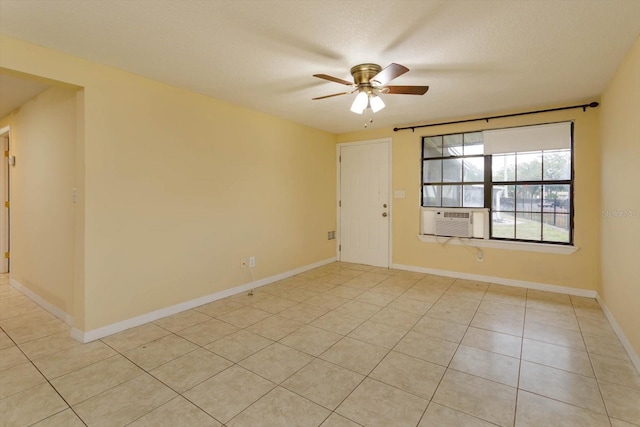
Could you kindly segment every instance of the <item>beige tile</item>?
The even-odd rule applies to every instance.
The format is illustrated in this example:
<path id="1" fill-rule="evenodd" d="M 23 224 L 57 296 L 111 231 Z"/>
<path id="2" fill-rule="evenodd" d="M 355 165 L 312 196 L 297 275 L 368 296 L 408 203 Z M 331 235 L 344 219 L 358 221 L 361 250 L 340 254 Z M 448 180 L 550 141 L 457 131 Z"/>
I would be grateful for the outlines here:
<path id="1" fill-rule="evenodd" d="M 217 317 L 217 318 L 240 328 L 244 328 L 256 323 L 272 315 L 268 312 L 251 307 L 243 307 L 236 310 L 228 312 Z"/>
<path id="2" fill-rule="evenodd" d="M 178 332 L 175 334 L 197 345 L 204 346 L 216 340 L 231 334 L 237 331 L 238 327 L 217 319 L 212 319 L 202 323 L 189 327 Z"/>
<path id="3" fill-rule="evenodd" d="M 90 365 L 57 378 L 50 382 L 70 405 L 74 405 L 94 396 L 113 387 L 123 383 L 143 373 L 143 371 L 121 355 L 118 354 L 109 358 Z"/>
<path id="4" fill-rule="evenodd" d="M 339 307 L 334 310 L 335 312 L 345 314 L 365 320 L 370 318 L 381 310 L 381 306 L 376 305 L 353 300 L 345 303 Z"/>
<path id="5" fill-rule="evenodd" d="M 374 427 L 403 426 L 416 425 L 419 421 L 429 401 L 367 377 L 354 392 L 336 409 L 337 413 L 360 424 Z"/>
<path id="6" fill-rule="evenodd" d="M 561 328 L 527 319 L 525 322 L 524 333 L 524 337 L 538 341 L 546 342 L 552 344 L 575 348 L 582 351 L 586 350 L 582 334 L 578 331 Z"/>
<path id="7" fill-rule="evenodd" d="M 66 409 L 68 406 L 47 382 L 37 386 L 12 395 L 4 399 L 0 400 L 0 424 L 4 427 L 16 427 L 30 425 Z"/>
<path id="8" fill-rule="evenodd" d="M 315 320 L 324 314 L 328 312 L 328 309 L 321 307 L 314 306 L 302 303 L 304 304 L 299 304 L 281 312 L 278 314 L 282 317 L 288 318 L 299 322 L 308 324 Z"/>
<path id="9" fill-rule="evenodd" d="M 305 284 L 300 286 L 299 289 L 307 290 L 310 291 L 315 292 L 319 294 L 324 293 L 338 286 L 338 284 L 333 284 L 326 281 L 322 278 L 313 280 Z"/>
<path id="10" fill-rule="evenodd" d="M 479 419 L 461 412 L 433 402 L 431 402 L 424 415 L 418 427 L 491 427 L 496 425 Z"/>
<path id="11" fill-rule="evenodd" d="M 398 329 L 385 324 L 372 321 L 365 321 L 364 323 L 351 332 L 348 336 L 377 346 L 389 349 L 394 347 L 406 333 L 406 330 Z"/>
<path id="12" fill-rule="evenodd" d="M 517 387 L 520 363 L 519 359 L 471 347 L 460 345 L 449 367 L 453 369 L 513 387 Z"/>
<path id="13" fill-rule="evenodd" d="M 332 310 L 338 307 L 348 301 L 348 299 L 336 296 L 321 294 L 317 295 L 319 296 L 315 296 L 306 300 L 305 304 L 321 307 L 330 310 Z"/>
<path id="14" fill-rule="evenodd" d="M 608 357 L 625 360 L 629 360 L 629 356 L 617 337 L 600 336 L 584 334 L 584 341 L 586 345 L 588 353 L 592 354 L 596 354 Z"/>
<path id="15" fill-rule="evenodd" d="M 380 276 L 380 279 L 371 278 L 363 276 L 358 277 L 354 278 L 343 284 L 343 286 L 363 290 L 369 290 L 377 285 L 381 281 L 388 276 Z"/>
<path id="16" fill-rule="evenodd" d="M 72 347 L 48 356 L 34 360 L 33 362 L 44 375 L 49 379 L 53 379 L 108 358 L 116 354 L 114 350 L 100 341 L 95 341 L 79 347 Z"/>
<path id="17" fill-rule="evenodd" d="M 3 399 L 9 396 L 36 386 L 47 381 L 31 363 L 24 363 L 0 371 L 0 399 Z"/>
<path id="18" fill-rule="evenodd" d="M 518 306 L 502 302 L 495 302 L 491 301 L 483 300 L 481 304 L 478 306 L 477 311 L 483 313 L 489 314 L 501 317 L 511 318 L 520 320 L 524 318 L 525 312 L 525 308 L 522 306 Z"/>
<path id="19" fill-rule="evenodd" d="M 570 295 L 570 299 L 572 304 L 574 308 L 584 308 L 601 309 L 600 305 L 595 298 L 590 298 Z"/>
<path id="20" fill-rule="evenodd" d="M 597 319 L 590 318 L 579 316 L 578 320 L 582 333 L 585 334 L 603 336 L 612 338 L 616 337 L 614 330 L 612 328 L 606 319 L 607 318 Z"/>
<path id="21" fill-rule="evenodd" d="M 482 302 L 493 303 L 506 304 L 521 307 L 526 307 L 526 296 L 522 295 L 512 294 L 500 292 L 492 292 L 491 286 L 489 290 L 485 295 Z M 526 293 L 526 288 L 521 288 L 505 287 L 508 288 L 515 289 L 524 291 Z"/>
<path id="22" fill-rule="evenodd" d="M 527 300 L 538 300 L 542 301 L 555 302 L 561 304 L 571 304 L 571 300 L 569 295 L 560 293 L 539 290 L 533 289 L 527 289 Z"/>
<path id="23" fill-rule="evenodd" d="M 360 425 L 341 416 L 334 412 L 322 423 L 320 427 L 360 427 Z"/>
<path id="24" fill-rule="evenodd" d="M 392 351 L 382 360 L 369 376 L 369 377 L 390 385 L 428 400 L 432 397 L 445 371 L 444 367 L 416 358 L 400 353 Z"/>
<path id="25" fill-rule="evenodd" d="M 226 423 L 235 416 L 260 398 L 276 385 L 259 376 L 254 374 L 239 366 L 235 365 L 198 385 L 184 394 L 186 398 L 221 422 Z"/>
<path id="26" fill-rule="evenodd" d="M 594 378 L 594 374 L 589 357 L 586 352 L 567 347 L 550 344 L 524 338 L 523 343 L 522 359 L 532 362 Z"/>
<path id="27" fill-rule="evenodd" d="M 102 339 L 102 341 L 117 351 L 122 352 L 138 347 L 143 344 L 150 342 L 167 335 L 171 332 L 152 323 L 148 323 L 143 325 L 129 329 Z"/>
<path id="28" fill-rule="evenodd" d="M 425 317 L 433 318 L 468 326 L 475 314 L 475 310 L 470 310 L 462 309 L 450 303 L 437 302 L 425 315 Z"/>
<path id="29" fill-rule="evenodd" d="M 627 387 L 602 381 L 600 381 L 600 387 L 606 406 L 609 416 L 620 420 L 638 425 L 640 425 L 640 390 L 636 388 Z"/>
<path id="30" fill-rule="evenodd" d="M 481 304 L 481 299 L 470 298 L 460 295 L 451 294 L 451 291 L 448 291 L 438 300 L 434 307 L 453 308 L 457 308 L 465 310 L 473 311 L 475 312 Z"/>
<path id="31" fill-rule="evenodd" d="M 293 300 L 274 296 L 270 296 L 267 298 L 265 298 L 257 302 L 250 304 L 253 307 L 267 312 L 272 314 L 276 314 L 286 309 L 296 305 L 298 302 Z"/>
<path id="32" fill-rule="evenodd" d="M 77 341 L 70 336 L 68 332 L 63 332 L 27 342 L 20 345 L 21 350 L 32 360 L 46 356 L 57 352 L 63 350 L 74 347 L 80 347 L 84 345 Z"/>
<path id="33" fill-rule="evenodd" d="M 178 396 L 172 400 L 152 411 L 127 426 L 133 427 L 169 427 L 182 426 L 221 427 L 222 425 L 209 415 L 182 397 Z"/>
<path id="34" fill-rule="evenodd" d="M 604 381 L 629 387 L 632 387 L 640 390 L 640 376 L 631 362 L 627 360 L 623 360 L 594 354 L 591 354 L 591 360 L 596 378 L 600 381 Z"/>
<path id="35" fill-rule="evenodd" d="M 33 427 L 84 427 L 85 425 L 71 409 L 67 409 L 57 413 L 33 425 Z"/>
<path id="36" fill-rule="evenodd" d="M 326 292 L 325 294 L 339 297 L 347 299 L 352 299 L 364 292 L 364 290 L 357 289 L 352 287 L 342 286 L 338 286 Z"/>
<path id="37" fill-rule="evenodd" d="M 373 316 L 372 316 L 370 320 L 385 324 L 405 331 L 405 332 L 412 328 L 421 318 L 420 315 L 409 312 L 403 311 L 387 306 Z"/>
<path id="38" fill-rule="evenodd" d="M 304 324 L 288 318 L 277 316 L 272 316 L 246 328 L 246 330 L 276 341 L 281 339 L 303 326 Z"/>
<path id="39" fill-rule="evenodd" d="M 638 425 L 629 423 L 619 420 L 612 418 L 610 418 L 611 426 L 612 427 L 635 427 Z"/>
<path id="40" fill-rule="evenodd" d="M 524 321 L 485 313 L 477 312 L 470 325 L 477 328 L 484 329 L 516 336 L 522 337 L 523 331 Z"/>
<path id="41" fill-rule="evenodd" d="M 467 326 L 443 320 L 433 318 L 424 316 L 412 329 L 413 332 L 417 332 L 431 337 L 455 343 L 459 343 L 462 339 L 467 329 Z"/>
<path id="42" fill-rule="evenodd" d="M 125 425 L 137 419 L 167 402 L 175 397 L 176 393 L 149 375 L 143 374 L 93 397 L 77 405 L 72 409 L 90 426 L 102 426 Z"/>
<path id="43" fill-rule="evenodd" d="M 318 295 L 319 293 L 303 289 L 290 289 L 280 293 L 280 296 L 295 301 L 299 302 L 303 302 L 310 298 Z"/>
<path id="44" fill-rule="evenodd" d="M 285 345 L 314 356 L 318 356 L 342 338 L 342 335 L 309 325 L 307 325 L 299 329 L 283 339 L 280 342 Z"/>
<path id="45" fill-rule="evenodd" d="M 355 300 L 371 304 L 377 305 L 382 307 L 387 305 L 398 297 L 395 295 L 386 294 L 372 291 L 366 291 L 355 298 Z"/>
<path id="46" fill-rule="evenodd" d="M 227 425 L 231 427 L 281 426 L 312 427 L 318 426 L 322 421 L 328 417 L 330 411 L 308 400 L 278 386 L 232 420 Z"/>
<path id="47" fill-rule="evenodd" d="M 148 371 L 168 362 L 173 360 L 198 348 L 195 344 L 180 337 L 172 334 L 123 353 L 128 358 L 142 368 Z"/>
<path id="48" fill-rule="evenodd" d="M 177 358 L 149 372 L 152 375 L 179 393 L 183 393 L 188 390 L 207 379 L 230 367 L 233 363 L 204 349 L 198 349 L 194 351 Z"/>
<path id="49" fill-rule="evenodd" d="M 610 426 L 608 418 L 604 415 L 593 412 L 521 390 L 518 393 L 518 398 L 516 418 L 516 425 L 519 427 L 560 426 L 601 427 L 606 427 Z"/>
<path id="50" fill-rule="evenodd" d="M 12 347 L 8 347 L 0 350 L 0 370 L 4 370 L 12 367 L 26 363 L 29 361 L 28 359 L 17 346 Z"/>
<path id="51" fill-rule="evenodd" d="M 487 330 L 470 327 L 467 331 L 461 343 L 463 345 L 497 353 L 516 358 L 520 358 L 522 343 L 522 339 L 518 337 Z"/>
<path id="52" fill-rule="evenodd" d="M 285 380 L 301 368 L 313 360 L 313 357 L 299 351 L 278 343 L 274 343 L 266 348 L 243 360 L 239 364 L 245 368 L 273 382 L 278 384 Z"/>
<path id="53" fill-rule="evenodd" d="M 456 351 L 458 345 L 453 343 L 410 331 L 394 348 L 394 350 L 415 357 L 443 366 L 448 366 Z"/>
<path id="54" fill-rule="evenodd" d="M 316 359 L 310 363 L 284 382 L 282 386 L 328 409 L 333 410 L 356 388 L 365 377 L 364 376 L 320 359 Z"/>
<path id="55" fill-rule="evenodd" d="M 417 285 L 412 288 L 406 291 L 400 298 L 404 299 L 405 298 L 414 300 L 419 301 L 426 304 L 433 305 L 442 295 L 445 292 L 443 291 Z"/>
<path id="56" fill-rule="evenodd" d="M 258 335 L 242 330 L 238 331 L 217 340 L 204 347 L 223 357 L 234 362 L 238 362 L 266 347 L 272 343 L 273 341 Z"/>
<path id="57" fill-rule="evenodd" d="M 505 385 L 453 370 L 447 370 L 432 400 L 437 403 L 463 412 L 504 427 L 513 425 L 516 400 L 516 389 Z"/>
<path id="58" fill-rule="evenodd" d="M 421 301 L 414 299 L 409 298 L 403 295 L 390 303 L 387 307 L 393 309 L 421 316 L 425 314 L 431 307 L 433 303 Z"/>
<path id="59" fill-rule="evenodd" d="M 17 344 L 19 344 L 56 333 L 66 331 L 69 333 L 69 326 L 64 323 L 51 314 L 43 310 L 37 311 L 17 316 L 10 319 L 0 320 L 0 325 L 6 334 L 10 336 Z"/>
<path id="60" fill-rule="evenodd" d="M 386 349 L 357 340 L 345 337 L 322 354 L 320 358 L 364 375 L 369 374 L 388 352 Z"/>
<path id="61" fill-rule="evenodd" d="M 553 368 L 548 367 L 525 361 L 522 361 L 519 388 L 524 390 L 583 408 L 595 412 L 607 415 L 603 402 L 598 385 L 595 379 Z"/>
<path id="62" fill-rule="evenodd" d="M 346 335 L 352 331 L 362 323 L 363 323 L 363 319 L 334 311 L 331 311 L 312 322 L 310 325 L 323 329 L 343 335 Z"/>
<path id="63" fill-rule="evenodd" d="M 211 317 L 199 311 L 193 310 L 188 310 L 183 312 L 157 320 L 154 323 L 159 326 L 172 332 L 176 332 L 186 328 L 211 319 Z"/>
<path id="64" fill-rule="evenodd" d="M 194 310 L 198 311 L 212 317 L 216 317 L 228 312 L 233 311 L 240 308 L 244 306 L 244 305 L 238 302 L 227 299 L 222 299 L 194 308 Z"/>
<path id="65" fill-rule="evenodd" d="M 8 347 L 15 346 L 15 344 L 4 331 L 0 330 L 0 349 L 3 349 Z"/>
<path id="66" fill-rule="evenodd" d="M 0 320 L 8 319 L 26 314 L 33 313 L 42 310 L 38 305 L 34 303 L 27 299 L 28 300 L 22 301 L 16 301 L 15 303 L 7 304 L 5 307 L 4 304 L 0 304 Z"/>
<path id="67" fill-rule="evenodd" d="M 527 311 L 532 310 L 536 310 L 548 312 L 567 314 L 573 314 L 573 305 L 569 302 L 562 302 L 545 300 L 535 299 L 528 298 L 526 303 Z"/>
<path id="68" fill-rule="evenodd" d="M 572 308 L 569 308 L 569 313 L 559 312 L 552 312 L 528 308 L 527 307 L 526 316 L 526 320 L 529 321 L 529 320 L 547 325 L 575 331 L 580 331 L 577 319 Z"/>

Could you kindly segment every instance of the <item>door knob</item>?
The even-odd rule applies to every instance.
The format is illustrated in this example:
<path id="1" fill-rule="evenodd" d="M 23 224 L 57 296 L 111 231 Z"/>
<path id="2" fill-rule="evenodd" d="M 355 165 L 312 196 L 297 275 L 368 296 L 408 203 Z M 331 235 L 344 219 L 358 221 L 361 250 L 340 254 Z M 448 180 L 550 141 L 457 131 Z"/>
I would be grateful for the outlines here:
<path id="1" fill-rule="evenodd" d="M 383 217 L 387 217 L 388 216 L 387 212 L 383 212 L 382 215 Z"/>

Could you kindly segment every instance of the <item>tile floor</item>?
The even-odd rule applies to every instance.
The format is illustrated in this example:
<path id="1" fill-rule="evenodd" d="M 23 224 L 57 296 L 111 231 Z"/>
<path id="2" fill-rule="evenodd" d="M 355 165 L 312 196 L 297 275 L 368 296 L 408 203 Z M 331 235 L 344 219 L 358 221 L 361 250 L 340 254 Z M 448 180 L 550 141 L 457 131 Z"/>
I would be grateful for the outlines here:
<path id="1" fill-rule="evenodd" d="M 9 286 L 6 274 L 0 278 L 0 425 L 5 426 L 269 426 L 322 427 L 373 426 L 640 426 L 640 378 L 595 300 L 552 293 L 344 263 L 334 263 L 257 289 L 253 296 L 242 294 L 215 302 L 84 345 L 69 338 L 69 328 Z"/>

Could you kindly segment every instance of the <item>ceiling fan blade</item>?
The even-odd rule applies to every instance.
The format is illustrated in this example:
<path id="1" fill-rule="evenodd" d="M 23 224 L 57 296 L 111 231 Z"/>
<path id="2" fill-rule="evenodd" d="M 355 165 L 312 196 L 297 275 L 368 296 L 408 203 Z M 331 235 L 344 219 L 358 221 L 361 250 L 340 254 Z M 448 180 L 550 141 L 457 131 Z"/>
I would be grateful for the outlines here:
<path id="1" fill-rule="evenodd" d="M 384 86 L 387 83 L 405 73 L 409 71 L 408 68 L 396 63 L 392 63 L 387 66 L 369 80 L 376 81 L 380 86 Z"/>
<path id="2" fill-rule="evenodd" d="M 352 86 L 354 82 L 349 82 L 345 80 L 335 77 L 324 74 L 315 74 L 312 76 L 319 78 L 338 83 L 343 84 L 348 86 Z"/>
<path id="3" fill-rule="evenodd" d="M 428 90 L 430 86 L 387 86 L 382 88 L 381 92 L 389 94 L 398 94 L 419 95 L 424 95 Z"/>
<path id="4" fill-rule="evenodd" d="M 349 91 L 347 92 L 337 93 L 329 95 L 313 98 L 311 99 L 314 100 L 318 100 L 333 97 L 353 93 L 353 91 Z"/>

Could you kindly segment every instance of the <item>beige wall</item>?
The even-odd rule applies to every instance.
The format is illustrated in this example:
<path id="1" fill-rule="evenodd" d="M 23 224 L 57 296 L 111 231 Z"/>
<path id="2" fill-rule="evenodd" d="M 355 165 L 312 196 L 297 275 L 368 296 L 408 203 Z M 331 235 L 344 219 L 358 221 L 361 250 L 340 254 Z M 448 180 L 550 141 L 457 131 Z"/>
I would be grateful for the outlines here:
<path id="1" fill-rule="evenodd" d="M 76 268 L 76 283 L 84 281 L 77 291 L 74 317 L 80 319 L 76 326 L 87 331 L 249 282 L 251 278 L 249 271 L 240 268 L 240 259 L 256 255 L 256 279 L 263 278 L 334 257 L 336 242 L 327 240 L 327 232 L 335 229 L 335 136 L 270 116 L 6 37 L 0 37 L 0 67 L 82 86 L 84 124 L 75 130 L 84 137 L 79 149 L 84 160 L 77 165 L 79 195 L 83 196 L 84 208 L 81 216 L 84 251 L 76 254 L 76 259 L 84 259 L 84 265 Z"/>
<path id="2" fill-rule="evenodd" d="M 602 213 L 602 295 L 603 299 L 635 350 L 640 355 L 640 146 L 640 40 L 639 38 L 622 63 L 602 96 L 601 127 L 601 162 L 602 174 L 601 185 L 602 201 L 601 205 Z"/>
<path id="3" fill-rule="evenodd" d="M 390 129 L 357 132 L 338 136 L 338 142 L 347 142 L 392 136 L 393 175 L 392 180 L 393 190 L 405 190 L 406 199 L 392 199 L 393 219 L 392 231 L 393 235 L 393 263 L 459 273 L 497 277 L 507 279 L 556 285 L 597 291 L 599 280 L 599 122 L 597 109 L 577 109 L 542 114 L 468 123 L 394 132 Z M 421 136 L 443 134 L 569 120 L 575 120 L 575 217 L 574 242 L 580 249 L 572 255 L 563 255 L 484 248 L 484 262 L 477 262 L 474 250 L 461 246 L 442 246 L 436 243 L 425 243 L 418 240 L 421 181 Z"/>
<path id="4" fill-rule="evenodd" d="M 29 101 L 1 121 L 0 127 L 11 125 L 11 152 L 16 158 L 16 165 L 11 167 L 11 277 L 67 314 L 73 314 L 74 257 L 75 245 L 74 223 L 75 209 L 72 200 L 72 189 L 75 185 L 76 105 L 76 91 L 59 88 L 51 88 Z"/>

